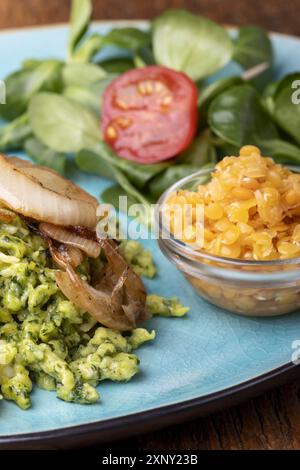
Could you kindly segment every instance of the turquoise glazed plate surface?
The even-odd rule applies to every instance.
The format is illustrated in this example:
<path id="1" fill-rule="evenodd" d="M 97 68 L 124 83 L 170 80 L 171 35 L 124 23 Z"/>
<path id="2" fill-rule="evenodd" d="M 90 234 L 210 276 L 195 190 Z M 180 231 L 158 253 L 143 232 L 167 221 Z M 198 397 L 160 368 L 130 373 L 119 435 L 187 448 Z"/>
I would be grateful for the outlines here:
<path id="1" fill-rule="evenodd" d="M 183 303 L 190 306 L 190 312 L 185 319 L 167 319 L 157 318 L 148 323 L 148 327 L 157 330 L 157 338 L 153 343 L 145 345 L 138 352 L 141 362 L 141 371 L 129 384 L 102 383 L 99 388 L 101 399 L 99 403 L 89 406 L 69 404 L 57 399 L 54 393 L 34 389 L 32 396 L 32 408 L 27 411 L 20 410 L 15 404 L 5 401 L 0 402 L 0 448 L 26 448 L 63 447 L 88 444 L 120 437 L 151 429 L 212 411 L 243 399 L 283 380 L 297 373 L 297 368 L 291 364 L 292 342 L 300 338 L 300 314 L 296 313 L 277 318 L 247 318 L 228 313 L 201 300 L 182 276 L 161 254 L 155 241 L 145 241 L 145 245 L 153 251 L 159 274 L 156 279 L 146 282 L 149 291 L 168 296 L 179 296 Z M 0 36 L 0 79 L 17 68 L 23 60 L 29 58 L 64 57 L 67 38 L 67 26 L 55 26 L 2 32 Z M 300 69 L 300 39 L 274 34 L 272 38 L 275 50 L 277 77 Z M 109 181 L 72 170 L 69 175 L 77 183 L 96 196 L 109 185 Z M 97 23 L 93 28 L 100 31 L 112 27 L 113 23 Z M 234 68 L 226 67 L 226 74 L 232 74 Z"/>

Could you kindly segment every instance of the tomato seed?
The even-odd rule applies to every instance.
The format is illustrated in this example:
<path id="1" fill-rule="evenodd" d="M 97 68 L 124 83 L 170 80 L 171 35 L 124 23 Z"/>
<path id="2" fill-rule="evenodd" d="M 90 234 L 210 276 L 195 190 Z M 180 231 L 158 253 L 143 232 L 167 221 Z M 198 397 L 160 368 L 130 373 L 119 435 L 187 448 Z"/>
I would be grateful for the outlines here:
<path id="1" fill-rule="evenodd" d="M 106 134 L 109 139 L 116 139 L 117 137 L 117 133 L 116 129 L 112 126 L 109 126 L 107 129 Z"/>
<path id="2" fill-rule="evenodd" d="M 125 110 L 128 109 L 128 105 L 122 100 L 119 100 L 119 98 L 116 102 L 117 106 L 120 108 Z"/>

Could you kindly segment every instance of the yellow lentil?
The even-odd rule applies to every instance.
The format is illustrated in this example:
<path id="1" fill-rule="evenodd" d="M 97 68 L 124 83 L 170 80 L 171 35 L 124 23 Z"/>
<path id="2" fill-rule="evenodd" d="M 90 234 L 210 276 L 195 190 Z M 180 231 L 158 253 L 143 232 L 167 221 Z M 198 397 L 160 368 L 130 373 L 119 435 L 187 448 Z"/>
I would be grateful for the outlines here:
<path id="1" fill-rule="evenodd" d="M 205 214 L 209 219 L 216 220 L 221 219 L 223 215 L 223 209 L 221 205 L 217 203 L 212 203 L 208 205 L 206 209 Z"/>
<path id="2" fill-rule="evenodd" d="M 181 190 L 171 195 L 166 203 L 172 208 L 176 205 L 183 206 L 190 203 L 192 210 L 191 224 L 194 226 L 187 232 L 190 236 L 185 238 L 204 240 L 203 244 L 197 248 L 215 255 L 250 260 L 269 260 L 282 259 L 300 256 L 300 174 L 293 173 L 288 169 L 274 162 L 271 158 L 262 156 L 260 151 L 256 146 L 248 145 L 241 148 L 238 157 L 232 156 L 226 157 L 217 164 L 211 180 L 208 184 L 199 186 L 195 191 Z M 204 237 L 195 237 L 196 231 L 203 229 L 196 225 L 196 208 L 199 204 L 203 207 L 204 219 Z M 170 212 L 171 220 L 176 218 L 176 210 Z M 174 220 L 170 227 L 177 225 Z"/>
<path id="3" fill-rule="evenodd" d="M 243 200 L 247 200 L 253 197 L 253 192 L 249 189 L 242 187 L 239 186 L 239 187 L 234 188 L 232 192 L 234 196 L 238 199 Z"/>
<path id="4" fill-rule="evenodd" d="M 300 201 L 300 192 L 293 189 L 292 189 L 288 191 L 285 196 L 285 200 L 288 205 L 293 205 L 298 203 L 299 205 Z"/>
<path id="5" fill-rule="evenodd" d="M 241 157 L 242 156 L 248 156 L 252 154 L 256 154 L 260 155 L 261 153 L 260 149 L 257 147 L 253 145 L 246 145 L 241 148 L 239 153 Z"/>

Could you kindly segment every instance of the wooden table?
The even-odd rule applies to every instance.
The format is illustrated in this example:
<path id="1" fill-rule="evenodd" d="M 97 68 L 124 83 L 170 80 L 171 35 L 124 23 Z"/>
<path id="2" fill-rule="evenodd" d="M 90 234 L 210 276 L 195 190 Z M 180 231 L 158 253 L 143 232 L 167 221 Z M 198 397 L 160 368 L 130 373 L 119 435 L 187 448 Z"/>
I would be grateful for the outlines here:
<path id="1" fill-rule="evenodd" d="M 189 449 L 193 450 L 200 449 L 300 449 L 300 380 L 275 390 L 242 405 L 214 415 L 126 441 L 112 444 L 110 448 L 130 448 L 171 450 Z M 201 0 L 94 0 L 94 19 L 110 19 L 127 18 L 131 19 L 150 18 L 171 7 L 188 8 L 192 11 L 206 15 L 212 19 L 229 24 L 256 24 L 271 30 L 300 35 L 300 0 L 287 1 L 273 0 Z M 0 0 L 0 28 L 7 28 L 67 21 L 69 9 L 69 0 Z"/>

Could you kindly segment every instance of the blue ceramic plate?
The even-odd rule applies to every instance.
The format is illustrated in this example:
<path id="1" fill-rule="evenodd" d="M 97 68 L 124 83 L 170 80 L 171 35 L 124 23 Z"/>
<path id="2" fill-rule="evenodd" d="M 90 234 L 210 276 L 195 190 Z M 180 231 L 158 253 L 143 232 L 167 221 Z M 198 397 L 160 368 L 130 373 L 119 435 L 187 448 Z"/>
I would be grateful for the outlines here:
<path id="1" fill-rule="evenodd" d="M 33 407 L 25 413 L 14 404 L 6 401 L 0 402 L 0 447 L 24 447 L 66 446 L 116 438 L 159 427 L 179 420 L 206 413 L 244 398 L 284 379 L 295 372 L 295 367 L 291 366 L 292 342 L 300 338 L 300 315 L 296 313 L 278 318 L 247 318 L 231 314 L 209 304 L 197 297 L 183 277 L 161 254 L 155 241 L 146 241 L 146 245 L 153 251 L 159 274 L 157 278 L 146 283 L 149 291 L 168 296 L 180 296 L 181 300 L 191 308 L 189 315 L 183 319 L 155 319 L 148 324 L 157 331 L 157 338 L 154 343 L 146 345 L 140 349 L 141 371 L 129 384 L 103 383 L 99 388 L 102 400 L 97 404 L 89 406 L 69 404 L 57 399 L 54 393 L 34 389 L 32 397 Z M 0 78 L 19 67 L 23 59 L 29 58 L 64 57 L 67 38 L 67 26 L 55 26 L 4 32 L 0 33 Z M 276 56 L 276 76 L 280 76 L 300 69 L 300 39 L 274 34 L 272 38 Z M 77 183 L 96 196 L 111 183 L 98 177 L 73 171 L 69 176 Z M 94 26 L 99 31 L 111 27 L 113 23 L 99 23 Z M 232 68 L 227 67 L 226 74 L 233 74 Z"/>

